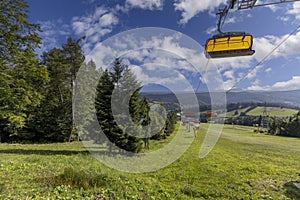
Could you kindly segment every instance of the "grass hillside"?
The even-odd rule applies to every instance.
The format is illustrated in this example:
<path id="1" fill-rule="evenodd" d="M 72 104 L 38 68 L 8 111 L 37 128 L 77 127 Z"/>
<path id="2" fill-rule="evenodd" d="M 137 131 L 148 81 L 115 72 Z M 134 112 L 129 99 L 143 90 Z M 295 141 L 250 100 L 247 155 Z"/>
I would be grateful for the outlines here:
<path id="1" fill-rule="evenodd" d="M 267 107 L 266 110 L 269 116 L 275 116 L 280 117 L 291 116 L 295 114 L 300 111 L 297 110 L 285 108 L 271 107 Z M 263 107 L 257 107 L 247 112 L 247 115 L 252 115 L 257 116 L 262 115 L 263 112 L 265 108 Z"/>
<path id="2" fill-rule="evenodd" d="M 283 117 L 292 116 L 297 113 L 299 112 L 299 110 L 286 108 L 274 107 L 266 107 L 267 114 L 270 116 Z M 246 115 L 253 116 L 259 116 L 263 114 L 265 108 L 261 106 L 258 106 L 250 110 L 250 107 L 248 107 L 231 111 L 227 113 L 227 116 L 238 116 L 242 113 L 245 113 Z M 237 114 L 237 115 L 234 114 L 238 113 Z"/>
<path id="3" fill-rule="evenodd" d="M 135 174 L 123 173 L 109 168 L 100 163 L 91 156 L 80 143 L 44 144 L 0 144 L 1 159 L 0 164 L 0 199 L 177 199 L 295 199 L 300 198 L 300 192 L 293 186 L 292 182 L 300 180 L 299 174 L 300 170 L 300 139 L 261 135 L 253 134 L 252 129 L 246 130 L 234 129 L 230 126 L 225 126 L 221 138 L 211 153 L 203 159 L 198 159 L 199 149 L 207 129 L 207 124 L 202 124 L 197 137 L 192 145 L 181 158 L 169 166 L 153 173 Z M 192 133 L 186 133 L 184 127 L 180 127 L 179 131 L 190 137 Z M 164 144 L 152 142 L 153 149 Z"/>
<path id="4" fill-rule="evenodd" d="M 227 112 L 227 116 L 235 116 L 236 112 L 238 116 L 239 115 L 241 114 L 239 113 L 245 113 L 249 108 L 250 110 L 250 106 L 245 108 L 240 109 L 232 110 L 234 111 Z"/>

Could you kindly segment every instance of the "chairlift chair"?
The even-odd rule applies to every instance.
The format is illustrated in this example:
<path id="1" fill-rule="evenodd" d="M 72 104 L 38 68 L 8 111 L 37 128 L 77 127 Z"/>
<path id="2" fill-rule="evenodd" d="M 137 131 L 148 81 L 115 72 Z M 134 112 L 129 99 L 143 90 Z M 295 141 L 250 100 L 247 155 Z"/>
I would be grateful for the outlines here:
<path id="1" fill-rule="evenodd" d="M 236 1 L 232 0 L 230 5 L 228 8 L 227 6 L 217 14 L 221 16 L 220 17 L 217 25 L 219 34 L 215 35 L 207 40 L 205 46 L 205 56 L 208 58 L 223 58 L 228 57 L 245 56 L 249 56 L 254 54 L 255 52 L 256 51 L 252 50 L 253 39 L 252 35 L 248 34 L 244 32 L 223 32 L 221 31 L 221 27 L 224 22 L 224 18 L 227 16 L 229 9 L 233 8 L 233 6 Z"/>
<path id="2" fill-rule="evenodd" d="M 230 32 L 228 33 L 222 33 L 215 35 L 211 38 L 208 39 L 205 46 L 205 56 L 208 58 L 223 58 L 228 57 L 245 56 L 249 56 L 254 54 L 255 52 L 256 51 L 252 50 L 253 39 L 252 35 L 242 32 Z"/>
<path id="3" fill-rule="evenodd" d="M 205 50 L 205 56 L 208 58 L 219 58 L 241 56 L 249 56 L 254 54 L 256 52 L 252 49 L 253 39 L 252 35 L 242 32 L 229 32 L 225 33 L 221 31 L 221 28 L 224 23 L 226 17 L 228 13 L 229 9 L 233 9 L 237 5 L 237 10 L 250 9 L 255 7 L 264 6 L 274 5 L 283 3 L 294 2 L 300 1 L 300 0 L 278 0 L 274 1 L 262 0 L 261 1 L 255 0 L 229 0 L 229 4 L 224 9 L 220 9 L 218 14 L 220 17 L 218 21 L 218 30 L 219 34 L 215 35 L 206 41 Z"/>

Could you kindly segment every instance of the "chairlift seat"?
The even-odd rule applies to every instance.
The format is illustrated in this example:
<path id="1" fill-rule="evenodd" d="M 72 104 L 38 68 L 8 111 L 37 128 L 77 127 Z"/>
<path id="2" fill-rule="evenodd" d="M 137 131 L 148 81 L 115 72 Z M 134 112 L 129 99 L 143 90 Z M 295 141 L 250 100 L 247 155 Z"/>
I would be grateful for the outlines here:
<path id="1" fill-rule="evenodd" d="M 207 40 L 205 48 L 205 54 L 207 58 L 221 58 L 228 57 L 245 56 L 249 56 L 254 54 L 255 52 L 256 51 L 252 50 L 253 39 L 252 35 L 244 33 L 227 33 L 225 34 L 218 34 Z"/>

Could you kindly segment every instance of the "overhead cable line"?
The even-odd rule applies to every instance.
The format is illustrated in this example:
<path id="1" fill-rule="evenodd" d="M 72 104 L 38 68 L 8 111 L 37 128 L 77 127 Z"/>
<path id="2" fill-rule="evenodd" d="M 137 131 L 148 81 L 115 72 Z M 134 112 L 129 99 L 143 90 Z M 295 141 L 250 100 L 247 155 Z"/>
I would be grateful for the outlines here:
<path id="1" fill-rule="evenodd" d="M 251 68 L 250 69 L 243 77 L 228 90 L 225 92 L 227 93 L 234 89 L 237 85 L 241 82 L 252 72 L 268 58 L 281 46 L 295 33 L 297 32 L 297 31 L 300 27 L 300 25 L 298 26 L 286 37 L 271 51 L 265 56 L 255 65 Z"/>

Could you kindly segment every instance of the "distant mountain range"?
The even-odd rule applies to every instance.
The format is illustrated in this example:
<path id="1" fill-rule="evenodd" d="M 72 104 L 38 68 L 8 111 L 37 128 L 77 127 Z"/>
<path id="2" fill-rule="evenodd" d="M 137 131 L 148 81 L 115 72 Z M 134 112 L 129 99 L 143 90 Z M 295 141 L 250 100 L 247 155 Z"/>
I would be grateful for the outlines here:
<path id="1" fill-rule="evenodd" d="M 273 103 L 286 104 L 292 106 L 300 107 L 300 90 L 284 91 L 250 91 L 238 90 L 234 90 L 226 93 L 227 104 L 234 103 L 246 103 L 244 102 L 262 103 L 266 102 L 269 103 Z M 171 103 L 179 103 L 176 97 L 173 93 L 169 92 L 142 92 L 141 96 L 146 96 L 149 100 L 154 101 L 166 102 Z M 196 94 L 200 105 L 210 105 L 210 93 L 206 92 L 201 92 Z"/>

